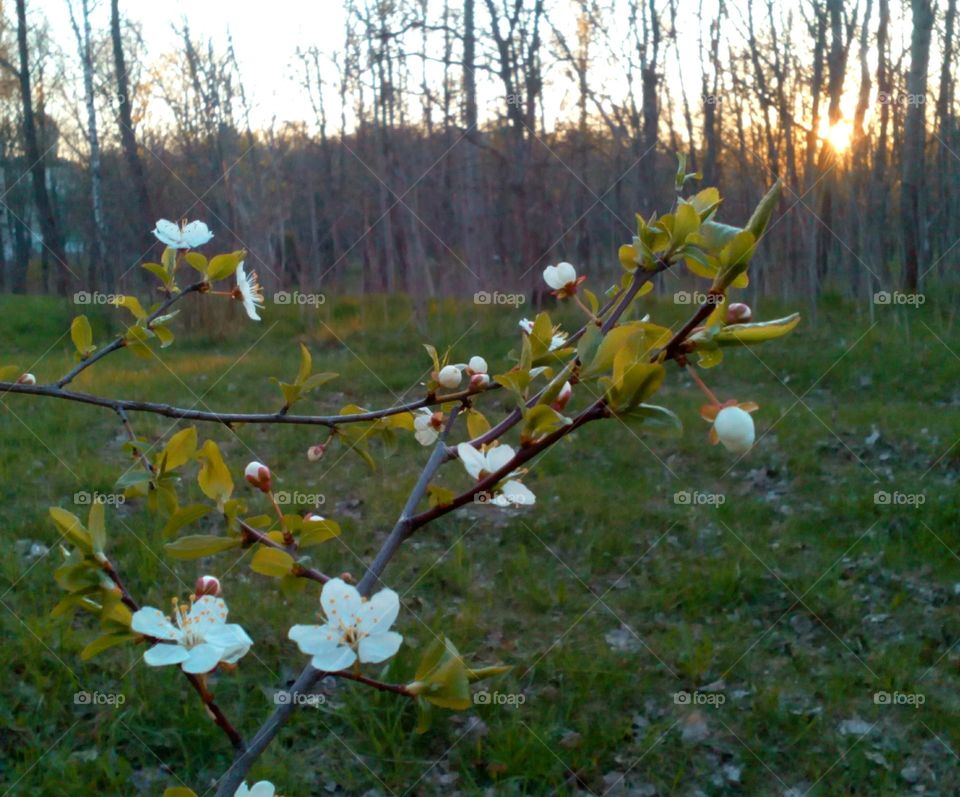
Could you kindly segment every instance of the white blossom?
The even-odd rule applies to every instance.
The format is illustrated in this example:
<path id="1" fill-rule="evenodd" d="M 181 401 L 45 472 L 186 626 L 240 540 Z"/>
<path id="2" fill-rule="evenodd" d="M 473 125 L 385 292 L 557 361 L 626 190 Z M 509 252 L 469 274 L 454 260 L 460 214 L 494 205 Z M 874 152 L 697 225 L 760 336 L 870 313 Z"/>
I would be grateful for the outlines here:
<path id="1" fill-rule="evenodd" d="M 549 350 L 552 351 L 565 347 L 568 336 L 567 333 L 554 331 L 552 336 Z M 519 326 L 523 332 L 529 335 L 533 332 L 534 322 L 528 319 L 521 319 Z"/>
<path id="2" fill-rule="evenodd" d="M 239 787 L 235 793 L 235 797 L 274 797 L 275 793 L 275 786 L 268 781 L 259 781 L 250 788 L 244 783 Z"/>
<path id="3" fill-rule="evenodd" d="M 468 474 L 477 481 L 482 480 L 506 466 L 513 459 L 515 452 L 509 445 L 499 445 L 482 452 L 469 443 L 462 443 L 457 446 L 457 453 Z M 511 505 L 534 505 L 537 498 L 528 488 L 514 477 L 520 474 L 515 471 L 504 476 L 505 481 L 495 487 L 495 493 L 489 503 L 503 507 Z"/>
<path id="4" fill-rule="evenodd" d="M 415 437 L 418 442 L 424 446 L 432 445 L 438 439 L 442 426 L 442 413 L 437 413 L 429 408 L 420 408 L 414 419 Z"/>
<path id="5" fill-rule="evenodd" d="M 196 221 L 188 223 L 184 221 L 180 225 L 168 220 L 162 219 L 157 221 L 153 234 L 166 246 L 177 249 L 195 249 L 207 243 L 214 237 L 205 223 L 201 221 Z"/>
<path id="6" fill-rule="evenodd" d="M 567 262 L 562 262 L 555 266 L 549 266 L 544 269 L 543 277 L 548 286 L 556 291 L 560 291 L 574 287 L 577 281 L 577 273 L 575 267 L 571 264 Z"/>
<path id="7" fill-rule="evenodd" d="M 336 672 L 350 667 L 358 660 L 362 663 L 379 663 L 393 656 L 398 650 L 403 639 L 401 634 L 389 630 L 399 614 L 399 597 L 393 590 L 383 589 L 368 599 L 361 596 L 357 589 L 338 578 L 333 578 L 324 585 L 321 595 L 321 605 L 327 622 L 322 625 L 294 625 L 287 636 L 297 644 L 302 652 L 312 656 L 312 667 L 325 672 Z"/>
<path id="8" fill-rule="evenodd" d="M 159 641 L 144 654 L 144 661 L 151 666 L 179 664 L 185 672 L 193 674 L 205 673 L 212 670 L 220 663 L 234 664 L 247 653 L 253 642 L 240 625 L 226 623 L 227 607 L 223 599 L 205 595 L 190 604 L 189 608 L 174 601 L 173 621 L 156 608 L 144 606 L 132 615 L 131 630 Z"/>
<path id="9" fill-rule="evenodd" d="M 255 271 L 251 271 L 249 275 L 245 273 L 243 261 L 237 267 L 235 276 L 237 283 L 236 290 L 246 312 L 250 319 L 257 321 L 261 320 L 257 311 L 263 308 L 264 304 L 263 292 Z"/>

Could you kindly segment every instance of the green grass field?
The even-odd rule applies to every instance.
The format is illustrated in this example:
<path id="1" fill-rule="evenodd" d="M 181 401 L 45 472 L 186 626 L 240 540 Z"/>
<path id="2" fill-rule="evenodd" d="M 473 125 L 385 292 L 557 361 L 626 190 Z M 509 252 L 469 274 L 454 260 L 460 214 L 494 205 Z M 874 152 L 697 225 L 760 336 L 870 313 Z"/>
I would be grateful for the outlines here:
<path id="1" fill-rule="evenodd" d="M 512 673 L 484 684 L 492 699 L 458 715 L 439 710 L 429 733 L 415 735 L 415 708 L 407 700 L 344 682 L 324 685 L 325 703 L 299 711 L 250 774 L 272 780 L 283 795 L 490 795 L 582 793 L 601 795 L 950 795 L 960 793 L 958 667 L 960 657 L 960 543 L 957 477 L 960 470 L 960 343 L 950 307 L 930 302 L 920 308 L 879 306 L 872 321 L 866 309 L 826 302 L 787 339 L 733 353 L 705 378 L 721 399 L 756 400 L 759 443 L 743 461 L 705 443 L 708 426 L 696 415 L 703 397 L 675 367 L 656 401 L 677 410 L 686 425 L 682 439 L 638 438 L 615 421 L 589 425 L 538 459 L 526 481 L 539 498 L 535 508 L 510 511 L 472 505 L 419 532 L 392 563 L 385 578 L 402 596 L 402 652 L 377 677 L 405 682 L 434 633 L 445 632 L 473 662 L 513 664 Z M 142 648 L 121 647 L 83 663 L 77 654 L 96 632 L 84 617 L 65 623 L 48 615 L 62 594 L 52 578 L 60 553 L 41 553 L 57 539 L 46 508 L 72 509 L 77 491 L 114 493 L 113 483 L 131 464 L 117 418 L 105 410 L 50 399 L 0 395 L 0 528 L 3 534 L 0 621 L 0 795 L 156 795 L 182 782 L 203 795 L 231 761 L 231 748 L 179 673 L 142 664 Z M 455 362 L 481 352 L 495 373 L 517 342 L 515 309 L 443 303 L 425 306 L 418 321 L 404 300 L 330 301 L 318 311 L 269 308 L 261 325 L 219 316 L 216 335 L 193 332 L 149 364 L 121 351 L 79 377 L 75 389 L 215 409 L 275 410 L 280 394 L 267 377 L 295 374 L 300 340 L 311 346 L 316 368 L 341 374 L 299 409 L 332 413 L 351 401 L 370 408 L 417 397 L 429 364 L 420 344 L 455 345 Z M 222 576 L 232 616 L 257 642 L 238 670 L 214 679 L 217 700 L 248 736 L 273 709 L 273 690 L 285 687 L 307 660 L 285 636 L 290 624 L 311 621 L 319 607 L 317 584 L 288 597 L 236 552 L 193 563 L 166 558 L 156 519 L 133 501 L 107 513 L 111 553 L 140 603 L 165 607 L 171 595 L 185 595 L 201 571 Z M 314 464 L 304 454 L 323 432 L 286 426 L 225 429 L 206 425 L 199 432 L 218 441 L 252 510 L 258 498 L 242 481 L 242 467 L 255 456 L 273 465 L 277 489 L 325 496 L 323 512 L 343 524 L 343 537 L 311 551 L 320 570 L 359 574 L 384 537 L 428 454 L 407 434 L 373 474 L 359 458 L 338 448 Z M 16 363 L 50 382 L 71 366 L 69 322 L 77 307 L 51 299 L 0 296 L 0 364 Z M 183 426 L 161 417 L 133 415 L 136 432 L 154 442 Z M 75 704 L 80 690 L 124 695 L 122 706 Z M 655 321 L 680 322 L 690 309 L 650 303 Z M 462 489 L 467 478 L 454 462 L 438 481 Z M 107 339 L 111 312 L 91 314 L 99 343 Z M 492 395 L 486 405 L 492 418 L 509 409 L 505 395 Z M 183 495 L 201 495 L 193 479 L 182 484 Z M 761 318 L 794 308 L 761 306 Z M 896 502 L 920 494 L 923 505 Z M 878 490 L 896 497 L 878 504 Z"/>

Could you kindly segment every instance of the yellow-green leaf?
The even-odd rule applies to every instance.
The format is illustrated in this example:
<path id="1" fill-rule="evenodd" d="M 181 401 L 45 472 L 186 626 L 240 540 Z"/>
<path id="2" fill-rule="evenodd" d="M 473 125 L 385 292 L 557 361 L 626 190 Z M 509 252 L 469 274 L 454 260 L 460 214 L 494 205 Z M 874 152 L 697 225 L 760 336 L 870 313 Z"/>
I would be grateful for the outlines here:
<path id="1" fill-rule="evenodd" d="M 295 562 L 292 556 L 285 551 L 270 547 L 260 546 L 256 552 L 250 563 L 251 569 L 258 573 L 272 577 L 282 577 L 288 575 L 292 572 Z"/>
<path id="2" fill-rule="evenodd" d="M 71 337 L 79 355 L 86 358 L 94 349 L 92 345 L 92 330 L 89 322 L 85 315 L 81 315 L 74 318 L 71 324 Z"/>
<path id="3" fill-rule="evenodd" d="M 207 497 L 221 504 L 231 497 L 234 487 L 233 480 L 216 443 L 207 439 L 197 454 L 201 464 L 198 476 L 198 482 L 201 489 Z"/>
<path id="4" fill-rule="evenodd" d="M 175 558 L 188 560 L 212 555 L 238 547 L 242 544 L 242 539 L 238 538 L 208 535 L 189 535 L 180 538 L 164 546 L 168 554 Z"/>
<path id="5" fill-rule="evenodd" d="M 92 552 L 92 539 L 80 520 L 73 513 L 58 507 L 50 507 L 49 514 L 62 535 L 66 537 L 83 550 L 88 553 Z"/>
<path id="6" fill-rule="evenodd" d="M 230 253 L 217 255 L 211 259 L 208 266 L 206 275 L 208 280 L 212 282 L 218 281 L 232 276 L 237 269 L 245 254 L 243 250 Z"/>
<path id="7" fill-rule="evenodd" d="M 715 337 L 716 341 L 722 345 L 729 345 L 733 343 L 747 344 L 761 342 L 781 337 L 792 331 L 800 323 L 800 316 L 797 312 L 789 316 L 764 322 L 741 324 L 732 324 L 721 328 Z"/>
<path id="8" fill-rule="evenodd" d="M 174 470 L 187 462 L 194 457 L 197 447 L 197 431 L 195 427 L 190 427 L 179 431 L 170 438 L 162 452 L 160 460 L 165 462 L 165 473 Z"/>
<path id="9" fill-rule="evenodd" d="M 340 535 L 341 531 L 339 524 L 332 520 L 325 519 L 323 520 L 304 520 L 302 526 L 299 538 L 299 544 L 301 548 L 304 548 L 323 543 Z"/>

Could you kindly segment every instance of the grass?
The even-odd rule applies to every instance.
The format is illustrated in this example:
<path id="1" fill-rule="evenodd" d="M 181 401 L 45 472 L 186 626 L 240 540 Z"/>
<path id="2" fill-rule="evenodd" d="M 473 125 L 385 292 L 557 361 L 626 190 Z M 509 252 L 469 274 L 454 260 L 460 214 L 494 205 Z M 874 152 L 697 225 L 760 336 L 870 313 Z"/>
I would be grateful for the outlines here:
<path id="1" fill-rule="evenodd" d="M 526 481 L 538 496 L 537 508 L 510 512 L 470 505 L 416 535 L 389 567 L 387 579 L 403 597 L 401 654 L 376 676 L 403 681 L 435 633 L 446 632 L 474 662 L 514 664 L 512 673 L 485 686 L 512 703 L 488 702 L 460 715 L 439 711 L 429 733 L 414 735 L 414 706 L 350 683 L 325 685 L 326 703 L 299 711 L 251 773 L 275 781 L 283 794 L 498 794 L 813 795 L 956 794 L 960 788 L 957 680 L 960 588 L 957 487 L 960 428 L 956 331 L 948 309 L 931 302 L 920 308 L 877 307 L 875 323 L 861 309 L 828 302 L 787 341 L 735 353 L 705 377 L 719 397 L 757 400 L 759 444 L 742 462 L 705 444 L 707 427 L 696 414 L 702 399 L 686 377 L 673 368 L 658 400 L 679 412 L 687 427 L 681 440 L 638 439 L 614 422 L 590 425 L 540 458 Z M 117 420 L 104 410 L 45 399 L 0 398 L 0 526 L 3 530 L 0 668 L 0 795 L 157 794 L 182 781 L 203 794 L 232 759 L 228 744 L 173 669 L 148 670 L 137 647 L 118 648 L 83 663 L 77 654 L 96 632 L 83 618 L 65 623 L 48 615 L 62 594 L 51 577 L 60 555 L 29 556 L 31 542 L 52 546 L 56 537 L 45 510 L 56 503 L 72 510 L 76 491 L 112 493 L 115 479 L 131 465 Z M 401 298 L 333 302 L 311 311 L 272 308 L 260 326 L 226 315 L 185 318 L 193 332 L 148 364 L 120 352 L 79 377 L 76 389 L 214 408 L 275 409 L 279 394 L 267 378 L 296 372 L 298 340 L 312 347 L 316 368 L 341 374 L 302 409 L 334 412 L 350 401 L 370 407 L 416 396 L 427 362 L 419 344 L 454 345 L 457 360 L 482 352 L 495 368 L 506 364 L 517 314 L 507 308 L 435 303 L 415 310 Z M 159 606 L 188 589 L 200 571 L 222 575 L 232 615 L 257 642 L 236 672 L 215 678 L 217 699 L 246 735 L 251 735 L 305 659 L 284 636 L 291 623 L 311 621 L 318 608 L 316 584 L 287 596 L 236 552 L 199 563 L 166 558 L 157 521 L 133 501 L 108 514 L 111 552 L 139 602 Z M 291 427 L 202 428 L 200 435 L 218 440 L 253 514 L 265 510 L 239 478 L 244 463 L 255 456 L 273 465 L 279 489 L 324 495 L 324 513 L 342 522 L 343 538 L 312 550 L 321 570 L 359 574 L 388 529 L 427 455 L 407 434 L 374 473 L 342 448 L 311 464 L 304 453 L 321 432 Z M 0 297 L 0 365 L 16 362 L 47 382 L 70 367 L 68 324 L 76 308 L 48 298 Z M 139 435 L 156 442 L 183 425 L 153 416 L 133 416 Z M 119 707 L 74 704 L 79 690 L 124 695 Z M 922 506 L 876 504 L 877 490 L 925 496 Z M 923 706 L 876 704 L 877 691 L 923 695 Z M 91 312 L 98 341 L 117 328 L 109 313 Z M 656 320 L 679 321 L 687 307 L 650 305 Z M 682 492 L 723 496 L 723 504 L 677 503 Z M 442 471 L 441 484 L 463 488 L 466 478 L 455 465 Z M 491 396 L 489 416 L 507 410 L 505 396 Z M 677 703 L 679 691 L 695 692 L 700 703 Z M 181 500 L 200 494 L 188 480 Z"/>

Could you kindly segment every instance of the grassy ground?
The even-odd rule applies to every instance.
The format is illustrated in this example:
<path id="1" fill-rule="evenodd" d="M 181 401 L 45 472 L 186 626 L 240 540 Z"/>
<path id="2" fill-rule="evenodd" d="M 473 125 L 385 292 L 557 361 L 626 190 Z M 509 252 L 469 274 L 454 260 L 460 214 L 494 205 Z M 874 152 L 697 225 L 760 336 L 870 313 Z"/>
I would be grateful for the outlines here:
<path id="1" fill-rule="evenodd" d="M 705 444 L 707 427 L 695 414 L 702 398 L 674 368 L 658 400 L 682 414 L 686 428 L 682 440 L 638 439 L 614 422 L 589 426 L 539 460 L 526 480 L 539 498 L 536 508 L 510 512 L 471 505 L 414 537 L 387 571 L 404 604 L 399 623 L 407 644 L 382 677 L 404 680 L 434 633 L 444 631 L 476 662 L 515 664 L 514 672 L 486 687 L 502 696 L 462 714 L 440 713 L 431 731 L 415 735 L 413 705 L 351 684 L 327 685 L 324 705 L 299 711 L 252 773 L 275 781 L 284 795 L 549 794 L 581 791 L 601 795 L 947 795 L 960 793 L 958 696 L 960 574 L 957 475 L 960 461 L 959 339 L 945 311 L 931 302 L 920 308 L 877 307 L 874 321 L 864 309 L 826 303 L 787 341 L 733 355 L 707 379 L 719 396 L 758 401 L 759 444 L 742 462 Z M 52 620 L 48 611 L 62 595 L 52 578 L 59 554 L 41 554 L 56 538 L 45 512 L 54 503 L 72 510 L 76 491 L 107 492 L 129 464 L 117 420 L 106 411 L 47 399 L 0 397 L 0 526 L 3 534 L 0 621 L 0 793 L 15 795 L 157 794 L 183 780 L 201 794 L 230 762 L 230 748 L 176 671 L 147 669 L 135 648 L 120 648 L 83 663 L 77 654 L 95 632 L 87 623 Z M 317 368 L 342 374 L 303 409 L 336 411 L 349 401 L 375 406 L 415 396 L 426 365 L 419 343 L 456 344 L 457 360 L 482 352 L 495 368 L 512 345 L 517 312 L 502 307 L 431 306 L 418 327 L 404 302 L 371 300 L 283 314 L 273 307 L 261 326 L 223 317 L 214 336 L 194 335 L 162 353 L 162 363 L 141 363 L 121 351 L 78 379 L 77 389 L 215 408 L 274 409 L 278 394 L 267 378 L 295 373 L 297 339 L 312 346 Z M 168 559 L 154 518 L 131 502 L 110 513 L 111 547 L 132 591 L 142 603 L 163 606 L 202 570 L 222 575 L 232 615 L 257 641 L 239 669 L 215 681 L 218 700 L 248 735 L 272 709 L 272 690 L 285 686 L 305 662 L 284 634 L 290 623 L 310 621 L 318 607 L 316 585 L 288 598 L 235 552 L 199 564 Z M 335 449 L 317 464 L 303 454 L 320 436 L 302 428 L 201 428 L 221 444 L 236 479 L 253 454 L 275 466 L 279 489 L 325 495 L 324 512 L 343 523 L 344 538 L 315 550 L 319 568 L 358 574 L 388 528 L 427 454 L 409 438 L 372 474 L 358 458 Z M 75 308 L 47 299 L 0 297 L 0 365 L 14 361 L 50 381 L 69 366 L 67 327 Z M 138 433 L 154 441 L 178 427 L 163 418 L 134 416 Z M 77 705 L 79 690 L 125 696 L 121 707 Z M 923 505 L 876 502 L 876 491 L 923 496 Z M 652 306 L 656 319 L 679 320 L 686 307 Z M 466 486 L 455 466 L 441 478 L 449 486 Z M 490 403 L 491 415 L 506 407 L 500 395 Z M 899 695 L 888 704 L 877 702 L 877 692 Z M 96 316 L 100 341 L 110 323 Z"/>

